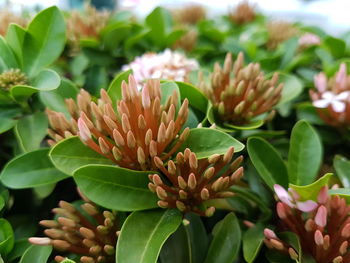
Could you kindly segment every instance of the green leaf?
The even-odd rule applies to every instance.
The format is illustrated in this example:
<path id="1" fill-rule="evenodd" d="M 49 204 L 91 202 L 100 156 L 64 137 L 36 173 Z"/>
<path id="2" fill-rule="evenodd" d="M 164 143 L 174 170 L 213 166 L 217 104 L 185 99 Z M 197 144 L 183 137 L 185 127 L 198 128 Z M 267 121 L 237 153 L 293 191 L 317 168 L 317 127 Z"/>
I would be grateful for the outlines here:
<path id="1" fill-rule="evenodd" d="M 350 188 L 350 161 L 346 159 L 346 158 L 339 155 L 336 155 L 333 161 L 334 166 L 337 175 L 341 181 L 343 186 L 346 188 Z"/>
<path id="2" fill-rule="evenodd" d="M 63 113 L 68 117 L 70 116 L 65 103 L 65 99 L 70 98 L 76 98 L 77 94 L 78 94 L 79 90 L 75 84 L 69 80 L 67 79 L 62 79 L 60 84 L 58 88 L 54 90 L 48 91 L 40 91 L 39 95 L 41 101 L 45 106 L 54 111 Z"/>
<path id="3" fill-rule="evenodd" d="M 288 175 L 287 168 L 282 158 L 275 148 L 269 144 L 266 140 L 258 137 L 252 137 L 248 139 L 247 149 L 252 162 L 261 177 L 269 187 L 273 190 L 274 184 L 279 184 L 286 188 L 288 185 Z"/>
<path id="4" fill-rule="evenodd" d="M 38 13 L 29 25 L 25 37 L 23 44 L 23 64 L 24 70 L 29 76 L 33 76 L 42 69 L 55 61 L 60 55 L 63 50 L 65 43 L 66 28 L 63 16 L 57 7 L 53 6 Z"/>
<path id="5" fill-rule="evenodd" d="M 131 29 L 131 25 L 119 22 L 118 22 L 106 26 L 102 31 L 101 33 L 102 37 L 102 42 L 105 47 L 111 50 L 113 50 L 121 44 L 119 43 L 125 41 L 125 39 L 127 39 Z"/>
<path id="6" fill-rule="evenodd" d="M 283 233 L 279 233 L 278 236 L 281 240 L 285 241 L 287 244 L 291 245 L 291 247 L 295 249 L 295 250 L 299 256 L 299 263 L 302 256 L 303 256 L 301 247 L 299 239 L 297 235 L 293 232 L 281 232 Z"/>
<path id="7" fill-rule="evenodd" d="M 56 169 L 52 164 L 48 156 L 49 148 L 44 148 L 38 150 L 26 153 L 14 158 L 10 162 L 6 164 L 0 176 L 1 182 L 6 186 L 10 188 L 17 189 L 36 187 L 54 183 L 63 180 L 68 176 L 61 172 Z"/>
<path id="8" fill-rule="evenodd" d="M 17 63 L 16 58 L 12 50 L 8 45 L 6 42 L 6 41 L 1 35 L 0 38 L 0 55 L 1 53 L 0 61 L 0 65 L 3 66 L 4 69 L 14 69 L 18 68 L 18 64 Z"/>
<path id="9" fill-rule="evenodd" d="M 335 58 L 342 58 L 344 55 L 346 47 L 346 43 L 341 39 L 328 36 L 324 41 L 324 43 L 328 49 Z"/>
<path id="10" fill-rule="evenodd" d="M 305 185 L 309 184 L 313 182 L 317 176 L 322 160 L 322 144 L 320 139 L 317 133 L 313 127 L 305 121 L 298 121 L 294 126 L 292 130 L 290 142 L 290 146 L 288 158 L 288 166 L 289 182 L 296 185 Z"/>
<path id="11" fill-rule="evenodd" d="M 180 96 L 180 91 L 178 86 L 175 82 L 171 81 L 162 81 L 161 84 L 161 104 L 164 105 L 165 105 L 169 97 L 173 95 L 174 92 L 176 92 L 178 96 L 178 98 L 177 105 L 175 105 L 177 109 L 179 109 L 181 104 Z"/>
<path id="12" fill-rule="evenodd" d="M 244 145 L 229 135 L 221 131 L 215 129 L 207 128 L 196 128 L 190 130 L 190 133 L 187 139 L 182 145 L 178 152 L 183 151 L 188 148 L 197 155 L 197 158 L 200 159 L 206 158 L 214 154 L 224 154 L 233 145 L 235 152 L 239 152 L 244 149 Z"/>
<path id="13" fill-rule="evenodd" d="M 147 26 L 151 28 L 151 30 L 148 35 L 155 45 L 161 48 L 166 46 L 166 37 L 171 26 L 171 14 L 166 9 L 159 7 L 157 7 L 147 16 L 145 21 Z"/>
<path id="14" fill-rule="evenodd" d="M 327 173 L 319 179 L 311 184 L 307 185 L 301 186 L 290 184 L 289 187 L 293 188 L 300 196 L 300 200 L 317 200 L 317 197 L 322 187 L 323 187 L 329 184 L 328 183 L 333 174 L 331 173 Z"/>
<path id="15" fill-rule="evenodd" d="M 0 218 L 0 255 L 4 256 L 10 253 L 14 245 L 14 233 L 12 228 L 9 222 L 6 220 L 2 218 Z"/>
<path id="16" fill-rule="evenodd" d="M 323 125 L 324 123 L 324 122 L 320 117 L 315 107 L 310 103 L 304 103 L 297 105 L 297 119 L 300 120 L 304 120 L 310 123 L 310 124 L 319 125 Z"/>
<path id="17" fill-rule="evenodd" d="M 301 81 L 296 77 L 295 76 L 281 73 L 279 75 L 279 83 L 284 83 L 284 85 L 282 91 L 281 98 L 278 104 L 278 106 L 279 106 L 294 99 L 300 95 L 302 93 L 303 89 L 303 85 Z"/>
<path id="18" fill-rule="evenodd" d="M 132 71 L 131 69 L 123 72 L 121 72 L 117 75 L 116 75 L 110 84 L 107 91 L 108 94 L 112 100 L 113 101 L 117 101 L 122 99 L 122 94 L 121 85 L 123 81 L 127 81 L 125 82 L 128 83 L 128 78 L 131 73 L 132 75 Z"/>
<path id="19" fill-rule="evenodd" d="M 65 259 L 60 263 L 76 263 L 76 262 L 67 258 Z"/>
<path id="20" fill-rule="evenodd" d="M 158 210 L 133 212 L 127 219 L 123 225 L 118 241 L 116 251 L 116 262 L 121 263 L 154 263 L 156 262 L 162 246 L 166 240 L 179 226 L 182 220 L 182 215 L 178 210 L 172 209 L 163 210 L 157 209 Z M 130 253 L 130 248 L 132 248 L 132 253 Z M 134 230 L 138 228 L 138 232 Z"/>
<path id="21" fill-rule="evenodd" d="M 243 252 L 244 258 L 247 263 L 253 263 L 258 254 L 263 244 L 264 236 L 264 232 L 263 232 L 265 227 L 262 223 L 257 223 L 251 228 L 250 228 L 244 233 L 243 238 Z"/>
<path id="22" fill-rule="evenodd" d="M 241 238 L 241 232 L 238 220 L 234 213 L 229 213 L 224 219 L 217 223 L 213 230 L 213 234 L 214 236 L 209 248 L 205 263 L 210 263 L 214 262 L 223 263 L 232 263 L 236 258 L 238 254 L 240 248 Z"/>
<path id="23" fill-rule="evenodd" d="M 350 189 L 348 188 L 340 188 L 336 189 L 331 189 L 327 192 L 331 195 L 337 195 L 343 198 L 345 198 L 346 201 L 349 205 L 350 201 Z"/>
<path id="24" fill-rule="evenodd" d="M 37 112 L 32 115 L 29 115 L 25 117 L 20 119 L 17 123 L 15 128 L 15 132 L 19 145 L 23 152 L 29 152 L 40 148 L 40 145 L 47 133 L 48 121 L 45 113 L 41 112 Z"/>
<path id="25" fill-rule="evenodd" d="M 25 100 L 35 93 L 39 91 L 46 91 L 53 90 L 59 87 L 61 81 L 59 75 L 55 72 L 51 70 L 43 70 L 37 75 L 35 77 L 31 83 L 32 86 L 28 86 L 24 85 L 13 86 L 10 90 L 10 93 L 13 98 L 17 101 L 21 101 Z"/>
<path id="26" fill-rule="evenodd" d="M 38 246 L 32 245 L 26 250 L 21 259 L 19 263 L 46 263 L 50 256 L 52 251 L 52 246 Z"/>
<path id="27" fill-rule="evenodd" d="M 19 26 L 20 25 L 14 24 L 13 23 L 9 25 L 6 35 L 6 39 L 9 46 L 11 48 L 15 55 L 18 62 L 18 65 L 21 70 L 23 67 L 23 58 L 22 53 L 23 53 L 22 49 L 24 38 L 25 38 L 26 30 Z"/>
<path id="28" fill-rule="evenodd" d="M 176 81 L 177 86 L 179 87 L 180 95 L 182 100 L 186 98 L 189 100 L 189 104 L 194 108 L 204 113 L 206 113 L 208 104 L 208 101 L 205 95 L 197 88 L 191 84 L 183 82 Z"/>
<path id="29" fill-rule="evenodd" d="M 5 132 L 9 130 L 15 126 L 17 122 L 18 121 L 11 118 L 4 117 L 0 117 L 0 134 Z"/>
<path id="30" fill-rule="evenodd" d="M 31 244 L 29 243 L 27 238 L 22 239 L 16 240 L 13 248 L 11 251 L 11 253 L 7 256 L 7 260 L 10 262 L 14 261 L 13 260 L 21 257 Z"/>
<path id="31" fill-rule="evenodd" d="M 80 168 L 74 172 L 74 178 L 78 186 L 85 195 L 92 201 L 104 207 L 121 211 L 134 211 L 155 208 L 158 200 L 157 196 L 148 189 L 148 184 L 149 182 L 148 175 L 155 172 L 140 171 L 136 171 L 114 166 L 102 165 L 87 165 Z"/>
<path id="32" fill-rule="evenodd" d="M 49 156 L 52 162 L 57 169 L 69 175 L 73 175 L 73 172 L 77 169 L 83 166 L 90 164 L 113 164 L 113 162 L 83 144 L 77 136 L 60 141 L 49 151 Z"/>

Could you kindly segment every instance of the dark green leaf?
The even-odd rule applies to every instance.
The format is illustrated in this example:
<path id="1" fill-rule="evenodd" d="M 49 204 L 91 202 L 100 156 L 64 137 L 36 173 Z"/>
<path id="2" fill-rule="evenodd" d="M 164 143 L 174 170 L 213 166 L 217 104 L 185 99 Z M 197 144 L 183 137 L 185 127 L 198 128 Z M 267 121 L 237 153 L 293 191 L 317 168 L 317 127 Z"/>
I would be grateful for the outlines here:
<path id="1" fill-rule="evenodd" d="M 121 263 L 154 263 L 156 262 L 162 246 L 166 240 L 179 226 L 182 220 L 182 216 L 180 212 L 174 209 L 160 210 L 134 212 L 128 217 L 123 226 L 118 241 L 116 251 L 116 262 Z M 132 248 L 132 253 L 130 253 L 130 248 Z"/>
<path id="2" fill-rule="evenodd" d="M 266 140 L 257 137 L 253 137 L 248 139 L 248 143 L 247 147 L 250 158 L 255 167 L 259 174 L 268 186 L 273 190 L 274 184 L 279 184 L 284 187 L 288 187 L 288 177 L 287 168 L 285 164 L 280 155 L 273 146 L 271 146 Z"/>
<path id="3" fill-rule="evenodd" d="M 230 213 L 214 227 L 213 232 L 214 237 L 210 245 L 206 259 L 204 263 L 210 263 L 214 262 L 221 263 L 232 263 L 236 258 L 238 254 L 240 248 L 241 238 L 241 232 L 238 220 L 234 213 Z"/>
<path id="4" fill-rule="evenodd" d="M 50 158 L 55 167 L 61 171 L 71 176 L 76 169 L 89 164 L 112 164 L 113 162 L 88 147 L 82 143 L 78 137 L 72 137 L 61 141 L 53 147 L 49 153 Z"/>
<path id="5" fill-rule="evenodd" d="M 56 169 L 52 164 L 48 156 L 49 149 L 44 148 L 36 151 L 29 152 L 14 158 L 5 166 L 0 176 L 2 183 L 6 186 L 10 188 L 18 189 L 36 187 L 57 182 L 63 180 L 68 176 L 61 172 Z"/>
<path id="6" fill-rule="evenodd" d="M 13 230 L 9 222 L 6 220 L 2 218 L 0 218 L 0 255 L 6 256 L 5 255 L 9 254 L 12 249 L 14 245 L 14 235 Z"/>
<path id="7" fill-rule="evenodd" d="M 265 226 L 262 224 L 258 223 L 259 224 L 255 224 L 252 228 L 250 228 L 244 233 L 243 238 L 243 251 L 244 259 L 245 259 L 247 263 L 253 263 L 255 259 L 259 252 L 263 244 L 264 236 L 264 230 Z"/>
<path id="8" fill-rule="evenodd" d="M 85 195 L 94 202 L 104 207 L 121 211 L 134 211 L 154 208 L 157 207 L 157 196 L 148 189 L 149 180 L 147 176 L 153 172 L 131 170 L 114 166 L 102 165 L 87 165 L 80 168 L 74 172 L 74 178 L 78 186 Z"/>

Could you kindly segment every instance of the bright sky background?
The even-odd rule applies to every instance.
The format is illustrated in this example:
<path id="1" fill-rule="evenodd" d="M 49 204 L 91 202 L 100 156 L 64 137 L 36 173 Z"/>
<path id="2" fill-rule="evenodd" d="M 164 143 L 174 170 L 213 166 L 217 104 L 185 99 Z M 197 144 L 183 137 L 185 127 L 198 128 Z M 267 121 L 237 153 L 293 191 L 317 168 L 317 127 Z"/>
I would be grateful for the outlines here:
<path id="1" fill-rule="evenodd" d="M 293 21 L 302 21 L 308 24 L 314 24 L 322 26 L 330 33 L 336 34 L 350 30 L 350 20 L 349 16 L 350 4 L 350 0 L 322 0 L 305 2 L 298 0 L 250 0 L 251 3 L 257 3 L 257 5 L 264 13 L 273 17 L 286 19 Z M 209 15 L 214 15 L 220 13 L 226 13 L 229 7 L 232 7 L 241 0 L 190 0 L 192 1 L 180 0 L 120 0 L 119 3 L 123 5 L 123 2 L 139 2 L 134 8 L 139 15 L 144 15 L 148 13 L 156 6 L 161 4 L 168 6 L 180 6 L 188 2 L 202 4 L 208 7 Z M 67 0 L 11 0 L 15 7 L 25 6 L 39 4 L 45 7 L 53 5 L 57 5 L 63 8 L 67 7 Z M 0 0 L 0 1 L 5 2 L 4 0 Z"/>

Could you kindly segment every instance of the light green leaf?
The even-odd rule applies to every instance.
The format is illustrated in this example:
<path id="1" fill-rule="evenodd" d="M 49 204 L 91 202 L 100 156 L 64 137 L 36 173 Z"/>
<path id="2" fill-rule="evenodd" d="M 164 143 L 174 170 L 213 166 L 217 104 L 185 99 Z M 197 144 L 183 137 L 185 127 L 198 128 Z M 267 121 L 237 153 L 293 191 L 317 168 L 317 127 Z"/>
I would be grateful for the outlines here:
<path id="1" fill-rule="evenodd" d="M 156 7 L 146 18 L 146 24 L 151 30 L 148 35 L 155 45 L 159 47 L 164 47 L 166 44 L 166 37 L 168 33 L 171 26 L 171 14 L 165 9 L 160 7 Z"/>
<path id="2" fill-rule="evenodd" d="M 6 186 L 10 188 L 19 189 L 35 187 L 41 186 L 54 183 L 63 180 L 68 176 L 61 172 L 56 169 L 52 164 L 48 156 L 49 149 L 44 148 L 38 150 L 26 153 L 16 157 L 6 164 L 0 176 L 1 182 Z"/>
<path id="3" fill-rule="evenodd" d="M 326 47 L 331 53 L 335 58 L 339 58 L 343 57 L 346 49 L 346 43 L 341 39 L 330 36 L 328 36 L 324 41 L 324 43 Z"/>
<path id="4" fill-rule="evenodd" d="M 11 118 L 4 117 L 0 117 L 0 134 L 5 132 L 9 130 L 16 125 L 17 122 L 18 121 Z"/>
<path id="5" fill-rule="evenodd" d="M 42 69 L 55 61 L 60 55 L 63 50 L 65 44 L 66 28 L 63 16 L 57 7 L 53 6 L 39 12 L 29 25 L 23 43 L 23 64 L 24 70 L 29 76 L 33 76 Z"/>
<path id="6" fill-rule="evenodd" d="M 124 80 L 127 84 L 128 82 L 128 78 L 131 73 L 132 75 L 132 71 L 131 69 L 120 73 L 114 77 L 107 90 L 108 95 L 109 95 L 112 100 L 113 101 L 117 101 L 122 99 L 122 94 L 121 85 Z"/>
<path id="7" fill-rule="evenodd" d="M 243 252 L 244 258 L 247 263 L 253 263 L 255 259 L 259 252 L 263 244 L 264 236 L 264 232 L 263 232 L 265 227 L 263 224 L 259 223 L 255 225 L 251 228 L 250 228 L 244 233 L 243 238 Z"/>
<path id="8" fill-rule="evenodd" d="M 169 97 L 173 95 L 174 92 L 176 92 L 178 96 L 177 99 L 178 97 L 177 105 L 175 105 L 177 110 L 179 109 L 181 104 L 179 87 L 178 86 L 175 82 L 171 81 L 162 81 L 161 84 L 161 104 L 164 105 L 165 105 Z"/>
<path id="9" fill-rule="evenodd" d="M 47 261 L 52 251 L 52 246 L 38 246 L 32 245 L 25 251 L 19 263 L 47 263 Z"/>
<path id="10" fill-rule="evenodd" d="M 73 175 L 74 170 L 86 165 L 91 164 L 113 164 L 113 162 L 83 144 L 77 136 L 60 141 L 49 151 L 49 156 L 52 162 L 57 169 L 69 175 Z"/>
<path id="11" fill-rule="evenodd" d="M 181 98 L 182 100 L 186 98 L 188 99 L 191 106 L 196 109 L 204 113 L 206 113 L 208 104 L 208 101 L 205 95 L 201 91 L 191 84 L 183 82 L 176 81 L 176 83 L 179 89 Z"/>
<path id="12" fill-rule="evenodd" d="M 311 184 L 302 186 L 294 185 L 289 183 L 289 187 L 293 188 L 300 196 L 300 200 L 317 200 L 317 198 L 318 194 L 322 187 L 323 187 L 329 184 L 328 183 L 333 174 L 332 173 L 328 173 L 316 181 Z"/>
<path id="13" fill-rule="evenodd" d="M 346 158 L 339 155 L 336 155 L 333 162 L 336 173 L 345 188 L 350 188 L 350 161 L 346 159 Z"/>
<path id="14" fill-rule="evenodd" d="M 221 131 L 215 129 L 205 128 L 196 128 L 190 130 L 190 133 L 187 139 L 182 145 L 178 152 L 183 151 L 188 148 L 197 155 L 197 158 L 200 159 L 206 158 L 214 154 L 224 154 L 233 145 L 235 152 L 239 152 L 244 149 L 244 145 L 235 139 L 231 136 Z"/>
<path id="15" fill-rule="evenodd" d="M 279 184 L 286 188 L 288 185 L 288 175 L 287 168 L 279 153 L 278 153 L 274 147 L 270 145 L 267 141 L 261 138 L 257 137 L 252 137 L 248 139 L 247 149 L 252 162 L 261 177 L 269 187 L 273 190 L 274 184 Z"/>
<path id="16" fill-rule="evenodd" d="M 296 185 L 305 185 L 309 184 L 313 182 L 317 176 L 322 160 L 322 153 L 323 155 L 322 145 L 321 141 L 317 133 L 313 127 L 305 121 L 298 121 L 294 126 L 292 130 L 290 142 L 290 146 L 288 158 L 288 166 L 289 182 Z"/>
<path id="17" fill-rule="evenodd" d="M 47 133 L 48 121 L 45 113 L 41 112 L 37 112 L 32 115 L 29 115 L 20 119 L 17 123 L 15 127 L 15 132 L 19 145 L 23 152 L 29 152 L 40 148 L 40 145 Z"/>
<path id="18" fill-rule="evenodd" d="M 349 205 L 350 201 L 350 189 L 348 188 L 340 188 L 336 189 L 331 189 L 327 192 L 331 195 L 337 195 L 343 198 L 345 198 L 346 201 Z"/>
<path id="19" fill-rule="evenodd" d="M 157 207 L 158 197 L 148 189 L 148 184 L 149 182 L 148 175 L 155 172 L 140 171 L 136 171 L 118 167 L 117 166 L 99 165 L 87 165 L 80 168 L 74 172 L 74 178 L 78 186 L 85 195 L 92 201 L 104 207 L 120 211 L 133 211 L 149 209 Z"/>
<path id="20" fill-rule="evenodd" d="M 290 101 L 299 96 L 303 90 L 303 83 L 296 77 L 295 76 L 281 73 L 279 75 L 279 83 L 284 83 L 284 86 L 282 90 L 281 98 L 278 104 L 278 106 Z"/>
<path id="21" fill-rule="evenodd" d="M 224 219 L 217 223 L 213 230 L 213 234 L 214 236 L 209 248 L 205 263 L 219 262 L 222 263 L 231 263 L 237 258 L 240 247 L 241 239 L 241 232 L 238 220 L 234 213 L 229 213 Z"/>
<path id="22" fill-rule="evenodd" d="M 18 65 L 21 70 L 23 67 L 23 53 L 22 49 L 24 38 L 25 38 L 26 30 L 16 24 L 10 24 L 7 31 L 6 36 L 7 43 L 14 53 L 18 62 Z"/>
<path id="23" fill-rule="evenodd" d="M 1 35 L 0 38 L 0 55 L 1 53 L 0 61 L 0 65 L 4 66 L 5 69 L 14 69 L 18 68 L 18 64 L 17 63 L 16 58 L 12 50 L 8 45 L 6 42 L 6 41 Z"/>
<path id="24" fill-rule="evenodd" d="M 0 255 L 2 255 L 4 256 L 10 253 L 14 245 L 14 233 L 12 228 L 9 222 L 6 220 L 2 218 L 0 218 Z"/>
<path id="25" fill-rule="evenodd" d="M 116 262 L 121 263 L 154 263 L 156 262 L 162 246 L 168 237 L 178 228 L 181 223 L 182 217 L 181 213 L 177 210 L 173 209 L 162 210 L 158 209 L 158 210 L 134 212 L 128 217 L 123 226 L 118 241 L 116 251 Z M 132 246 L 132 253 L 130 253 L 130 249 Z"/>

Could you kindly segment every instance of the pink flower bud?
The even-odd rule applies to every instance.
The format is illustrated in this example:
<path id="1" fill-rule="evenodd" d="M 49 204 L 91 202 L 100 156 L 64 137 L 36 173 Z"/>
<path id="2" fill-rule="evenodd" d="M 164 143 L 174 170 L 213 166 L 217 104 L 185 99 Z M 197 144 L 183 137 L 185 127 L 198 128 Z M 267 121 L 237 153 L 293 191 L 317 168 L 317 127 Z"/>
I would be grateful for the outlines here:
<path id="1" fill-rule="evenodd" d="M 264 234 L 267 239 L 278 239 L 274 231 L 270 229 L 266 228 L 264 230 Z"/>
<path id="2" fill-rule="evenodd" d="M 316 214 L 315 218 L 315 222 L 318 226 L 323 227 L 325 227 L 327 223 L 327 210 L 325 206 L 323 205 L 319 207 Z"/>

